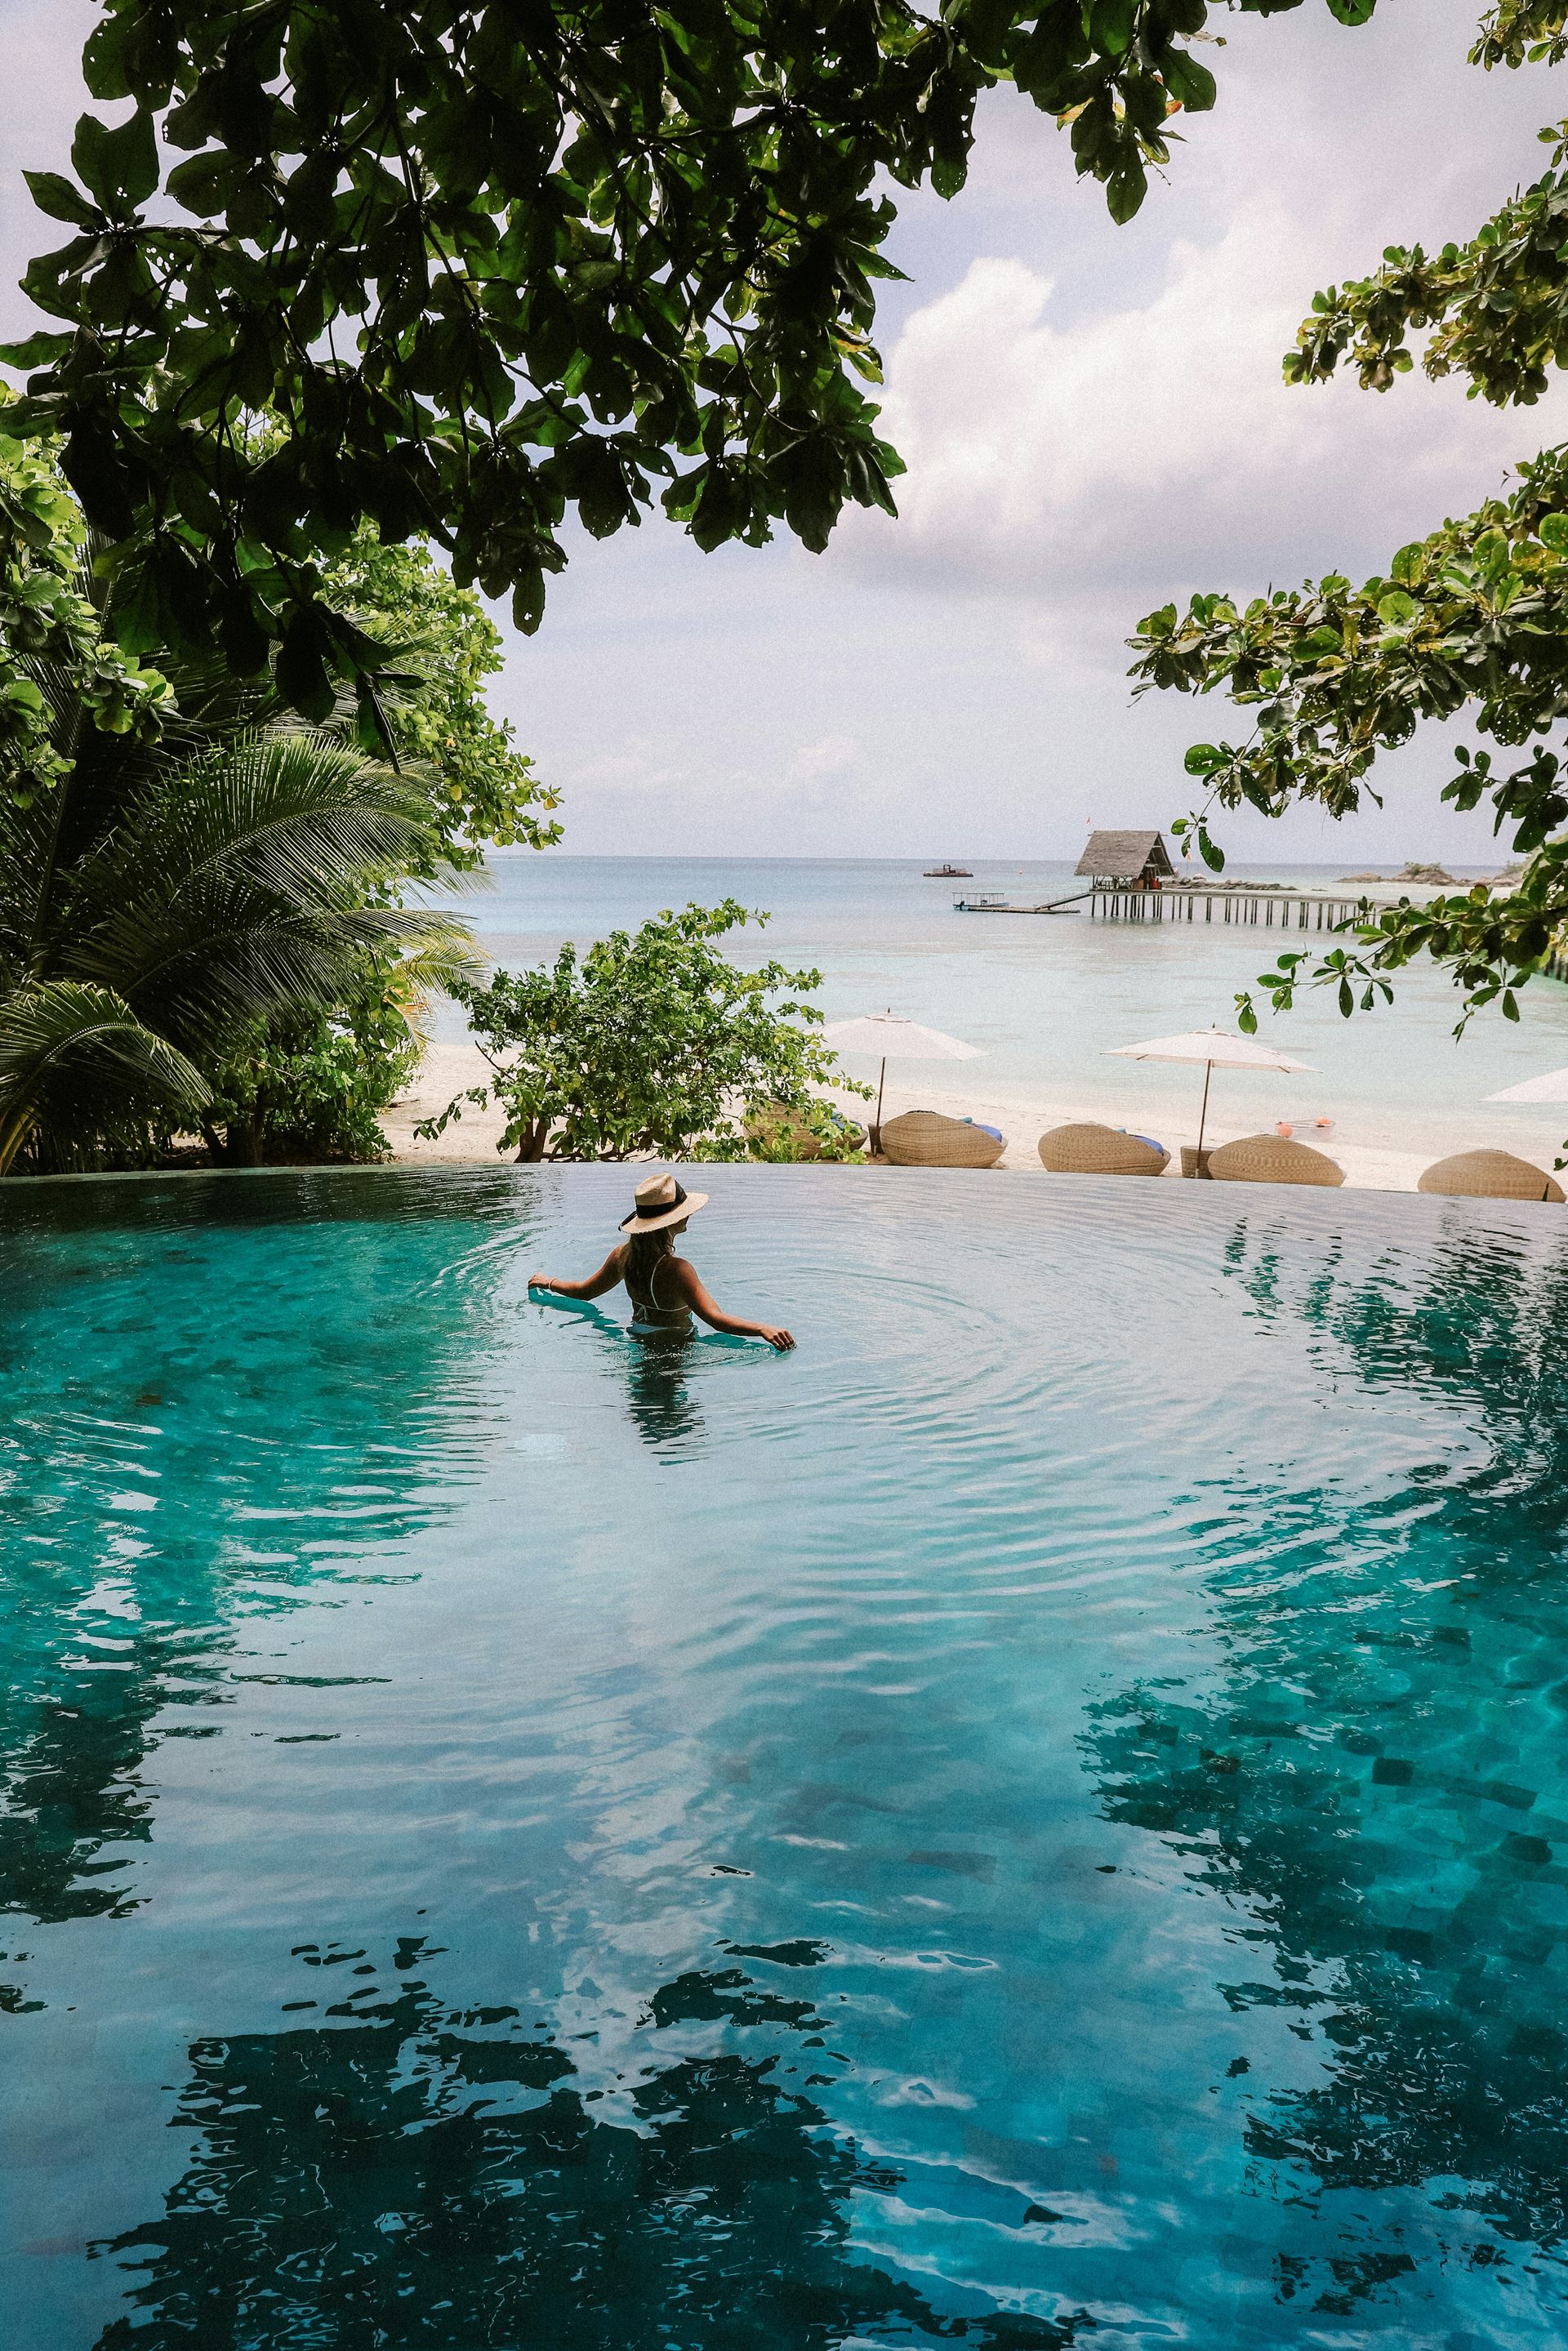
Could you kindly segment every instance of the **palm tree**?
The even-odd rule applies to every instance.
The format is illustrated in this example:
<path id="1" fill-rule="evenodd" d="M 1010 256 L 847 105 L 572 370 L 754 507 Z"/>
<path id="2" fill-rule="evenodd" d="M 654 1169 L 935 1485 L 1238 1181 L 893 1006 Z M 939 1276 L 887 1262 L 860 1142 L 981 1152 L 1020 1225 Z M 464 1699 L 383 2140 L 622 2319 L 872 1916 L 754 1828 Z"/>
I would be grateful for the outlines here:
<path id="1" fill-rule="evenodd" d="M 180 710 L 152 744 L 99 731 L 73 694 L 68 673 L 35 671 L 51 708 L 53 735 L 69 772 L 29 806 L 0 805 L 0 1176 L 24 1154 L 40 1169 L 90 1165 L 128 1124 L 194 1123 L 211 1094 L 205 1075 L 241 1024 L 286 1013 L 330 1011 L 373 954 L 406 956 L 421 983 L 476 972 L 465 925 L 392 904 L 398 881 L 415 871 L 447 883 L 457 879 L 434 858 L 427 793 L 328 733 L 285 730 L 271 718 L 267 692 L 193 671 L 173 677 Z"/>

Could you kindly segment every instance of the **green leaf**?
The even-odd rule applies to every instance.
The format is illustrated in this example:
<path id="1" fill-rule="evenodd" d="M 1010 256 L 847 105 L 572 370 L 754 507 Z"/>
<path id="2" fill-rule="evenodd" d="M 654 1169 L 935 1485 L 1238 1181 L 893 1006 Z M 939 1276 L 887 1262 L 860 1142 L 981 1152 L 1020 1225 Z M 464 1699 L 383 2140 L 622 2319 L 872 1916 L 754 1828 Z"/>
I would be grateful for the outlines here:
<path id="1" fill-rule="evenodd" d="M 1091 42 L 1105 56 L 1119 57 L 1126 50 L 1132 38 L 1139 13 L 1137 0 L 1092 0 L 1089 28 Z"/>
<path id="2" fill-rule="evenodd" d="M 276 665 L 276 679 L 279 694 L 287 705 L 319 725 L 332 716 L 337 695 L 323 655 L 327 636 L 324 615 L 318 609 L 307 608 L 295 613 L 287 623 Z"/>
<path id="3" fill-rule="evenodd" d="M 1190 112 L 1202 112 L 1213 109 L 1218 93 L 1218 86 L 1214 76 L 1197 60 L 1185 51 L 1174 50 L 1161 63 L 1161 77 L 1172 96 Z"/>
<path id="4" fill-rule="evenodd" d="M 1141 160 L 1134 155 L 1125 158 L 1112 172 L 1106 183 L 1106 201 L 1112 218 L 1119 225 L 1124 225 L 1136 215 L 1145 197 L 1147 186 L 1146 175 Z"/>
<path id="5" fill-rule="evenodd" d="M 131 95 L 131 84 L 127 67 L 127 51 L 131 32 L 131 19 L 122 13 L 99 23 L 89 36 L 82 55 L 83 78 L 91 96 L 99 100 L 113 101 Z"/>
<path id="6" fill-rule="evenodd" d="M 175 166 L 168 177 L 167 193 L 187 211 L 204 218 L 217 215 L 229 206 L 249 167 L 245 160 L 222 151 L 199 154 Z"/>
<path id="7" fill-rule="evenodd" d="M 91 228 L 99 224 L 100 215 L 83 197 L 72 182 L 57 172 L 24 171 L 23 177 L 38 208 L 51 218 L 84 228 Z"/>
<path id="8" fill-rule="evenodd" d="M 70 157 L 82 183 L 108 211 L 131 212 L 151 196 L 159 184 L 159 167 L 152 112 L 141 107 L 125 123 L 112 130 L 89 115 L 79 117 Z"/>
<path id="9" fill-rule="evenodd" d="M 23 340 L 0 345 L 0 362 L 17 369 L 31 370 L 51 365 L 64 358 L 73 347 L 76 338 L 71 334 L 38 330 Z"/>

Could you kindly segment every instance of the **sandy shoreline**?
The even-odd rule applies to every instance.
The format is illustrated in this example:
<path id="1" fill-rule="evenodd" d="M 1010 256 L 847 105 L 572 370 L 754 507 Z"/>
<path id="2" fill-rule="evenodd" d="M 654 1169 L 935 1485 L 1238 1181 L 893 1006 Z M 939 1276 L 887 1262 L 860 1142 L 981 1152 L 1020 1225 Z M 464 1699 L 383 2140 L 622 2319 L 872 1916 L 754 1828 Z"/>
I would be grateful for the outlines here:
<path id="1" fill-rule="evenodd" d="M 1356 1134 L 1339 1124 L 1325 1135 L 1298 1128 L 1298 1137 L 1323 1149 L 1343 1168 L 1347 1187 L 1413 1192 L 1423 1170 L 1449 1151 L 1483 1145 L 1509 1149 L 1549 1170 L 1568 1128 L 1568 1109 L 1518 1114 L 1479 1105 L 1465 1133 L 1457 1133 L 1452 1114 L 1414 1120 L 1391 1113 L 1379 1126 Z M 1035 1091 L 989 1098 L 977 1090 L 959 1093 L 935 1086 L 889 1091 L 884 1115 L 918 1105 L 996 1124 L 1009 1138 L 1002 1166 L 1043 1174 L 1036 1151 L 1037 1138 L 1050 1127 L 1081 1118 L 1154 1134 L 1172 1152 L 1172 1173 L 1179 1170 L 1179 1145 L 1197 1141 L 1197 1087 L 1194 1088 L 1189 1116 L 1172 1119 L 1169 1103 L 1142 1104 L 1134 1073 L 1108 1085 L 1054 1099 Z M 497 1144 L 504 1121 L 493 1109 L 465 1108 L 464 1117 L 433 1143 L 414 1136 L 415 1123 L 440 1112 L 455 1094 L 486 1081 L 487 1068 L 475 1045 L 464 1040 L 432 1043 L 413 1088 L 381 1121 L 398 1164 L 497 1164 Z M 1224 1102 L 1211 1108 L 1207 1140 L 1217 1142 L 1273 1127 L 1274 1118 L 1260 1093 L 1233 1086 Z M 843 1107 L 863 1120 L 867 1105 L 845 1095 Z"/>

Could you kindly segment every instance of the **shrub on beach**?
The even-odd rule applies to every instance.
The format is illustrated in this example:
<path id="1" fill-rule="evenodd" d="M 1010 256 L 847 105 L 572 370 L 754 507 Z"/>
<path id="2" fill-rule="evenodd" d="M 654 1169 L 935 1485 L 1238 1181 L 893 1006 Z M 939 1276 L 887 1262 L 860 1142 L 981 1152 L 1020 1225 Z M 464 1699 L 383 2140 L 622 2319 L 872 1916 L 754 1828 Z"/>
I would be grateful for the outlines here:
<path id="1" fill-rule="evenodd" d="M 808 1122 L 825 1144 L 837 1141 L 831 1113 L 812 1091 L 829 1082 L 843 1089 L 832 1052 L 812 1030 L 822 1016 L 800 998 L 821 984 L 816 970 L 792 971 L 772 960 L 749 972 L 732 964 L 714 943 L 749 920 L 767 921 L 728 899 L 711 910 L 692 904 L 597 942 L 580 957 L 569 942 L 552 965 L 455 987 L 492 1076 L 488 1084 L 467 1090 L 415 1131 L 432 1140 L 471 1107 L 500 1106 L 507 1121 L 497 1147 L 522 1160 L 622 1160 L 639 1154 L 709 1159 L 784 1155 L 781 1148 L 753 1146 L 747 1123 L 783 1113 Z"/>

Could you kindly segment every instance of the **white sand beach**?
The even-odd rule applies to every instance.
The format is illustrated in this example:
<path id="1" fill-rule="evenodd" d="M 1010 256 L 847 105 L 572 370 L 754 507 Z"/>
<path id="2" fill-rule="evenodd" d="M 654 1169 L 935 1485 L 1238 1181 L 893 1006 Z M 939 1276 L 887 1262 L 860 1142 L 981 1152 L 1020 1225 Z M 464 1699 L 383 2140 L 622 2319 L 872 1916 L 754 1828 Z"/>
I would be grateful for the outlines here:
<path id="1" fill-rule="evenodd" d="M 1483 1146 L 1509 1149 L 1549 1170 L 1568 1133 L 1568 1110 L 1478 1106 L 1467 1119 L 1448 1109 L 1423 1115 L 1400 1110 L 1342 1120 L 1322 1134 L 1309 1123 L 1296 1125 L 1297 1137 L 1324 1150 L 1343 1168 L 1347 1187 L 1413 1192 L 1424 1169 L 1451 1151 Z M 1041 1133 L 1071 1120 L 1094 1120 L 1154 1134 L 1173 1155 L 1167 1176 L 1179 1173 L 1179 1146 L 1196 1142 L 1202 1073 L 1191 1072 L 1189 1115 L 1172 1120 L 1168 1101 L 1155 1105 L 1139 1092 L 1139 1065 L 1131 1065 L 1109 1083 L 1051 1098 L 1041 1092 L 985 1093 L 983 1078 L 963 1092 L 925 1085 L 888 1087 L 884 1116 L 918 1105 L 999 1126 L 1008 1139 L 1001 1166 L 1043 1174 L 1035 1146 Z M 383 1116 L 382 1124 L 398 1164 L 496 1164 L 503 1118 L 493 1109 L 465 1108 L 462 1119 L 434 1142 L 415 1137 L 414 1124 L 440 1112 L 457 1093 L 486 1081 L 489 1071 L 475 1045 L 465 1040 L 438 1040 L 429 1047 L 413 1089 Z M 1218 1072 L 1211 1093 L 1206 1140 L 1213 1142 L 1272 1129 L 1281 1112 L 1277 1082 Z M 837 1097 L 848 1113 L 864 1120 L 868 1105 L 848 1094 Z"/>

